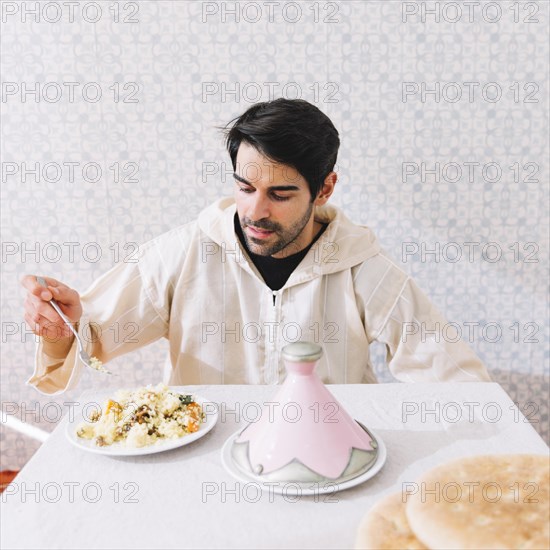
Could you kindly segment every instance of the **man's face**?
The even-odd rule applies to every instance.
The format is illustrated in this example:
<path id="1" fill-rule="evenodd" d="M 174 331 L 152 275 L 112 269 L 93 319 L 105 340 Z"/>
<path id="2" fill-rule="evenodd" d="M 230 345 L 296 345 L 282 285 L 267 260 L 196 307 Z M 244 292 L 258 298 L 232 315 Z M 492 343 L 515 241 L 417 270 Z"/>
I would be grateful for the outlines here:
<path id="1" fill-rule="evenodd" d="M 235 174 L 235 197 L 239 221 L 249 249 L 256 254 L 281 258 L 298 252 L 307 246 L 313 238 L 313 206 L 307 181 L 292 167 L 271 162 L 250 145 L 242 142 L 238 150 Z"/>

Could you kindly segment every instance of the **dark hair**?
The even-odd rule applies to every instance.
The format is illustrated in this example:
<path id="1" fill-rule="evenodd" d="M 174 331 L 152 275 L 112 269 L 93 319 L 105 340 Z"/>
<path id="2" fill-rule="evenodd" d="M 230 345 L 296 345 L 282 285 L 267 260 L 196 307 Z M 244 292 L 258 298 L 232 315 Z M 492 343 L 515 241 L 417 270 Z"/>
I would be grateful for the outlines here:
<path id="1" fill-rule="evenodd" d="M 223 127 L 217 127 L 225 133 L 225 142 L 235 171 L 237 154 L 240 145 L 243 141 L 252 146 L 271 161 L 294 167 L 308 183 L 312 201 L 314 200 L 321 188 L 326 177 L 334 168 L 340 143 L 338 132 L 330 119 L 319 109 L 305 100 L 278 98 L 273 101 L 256 103 L 240 116 L 233 119 Z"/>

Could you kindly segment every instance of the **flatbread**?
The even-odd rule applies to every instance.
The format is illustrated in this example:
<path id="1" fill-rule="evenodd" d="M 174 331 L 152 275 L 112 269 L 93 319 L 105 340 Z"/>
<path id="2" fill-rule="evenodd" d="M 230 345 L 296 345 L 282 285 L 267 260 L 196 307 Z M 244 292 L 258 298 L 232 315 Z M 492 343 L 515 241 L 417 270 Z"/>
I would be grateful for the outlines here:
<path id="1" fill-rule="evenodd" d="M 418 492 L 407 496 L 406 515 L 412 530 L 421 542 L 430 548 L 467 550 L 472 549 L 550 549 L 550 463 L 548 455 L 486 455 L 463 458 L 442 465 L 431 470 L 417 480 Z"/>
<path id="2" fill-rule="evenodd" d="M 405 512 L 405 505 L 400 492 L 388 496 L 377 503 L 362 520 L 357 535 L 355 548 L 359 550 L 367 549 L 392 550 L 425 550 L 426 548 L 414 535 L 408 523 Z"/>

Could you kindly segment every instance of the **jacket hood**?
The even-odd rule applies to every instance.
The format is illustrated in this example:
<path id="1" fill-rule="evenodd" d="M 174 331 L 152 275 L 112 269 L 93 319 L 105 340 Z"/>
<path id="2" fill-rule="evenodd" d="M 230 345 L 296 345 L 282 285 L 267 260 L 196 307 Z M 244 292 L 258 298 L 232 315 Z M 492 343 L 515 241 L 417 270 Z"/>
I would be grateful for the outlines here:
<path id="1" fill-rule="evenodd" d="M 374 234 L 370 228 L 355 224 L 346 217 L 342 210 L 329 204 L 315 207 L 314 216 L 317 221 L 330 224 L 292 274 L 283 288 L 306 281 L 316 276 L 332 273 L 348 269 L 379 253 L 380 247 Z M 199 228 L 213 241 L 217 244 L 234 250 L 236 245 L 240 248 L 244 257 L 249 261 L 245 251 L 242 247 L 234 229 L 234 216 L 236 212 L 236 205 L 233 197 L 225 197 L 218 200 L 200 213 L 198 219 Z M 232 259 L 237 256 L 231 255 Z"/>

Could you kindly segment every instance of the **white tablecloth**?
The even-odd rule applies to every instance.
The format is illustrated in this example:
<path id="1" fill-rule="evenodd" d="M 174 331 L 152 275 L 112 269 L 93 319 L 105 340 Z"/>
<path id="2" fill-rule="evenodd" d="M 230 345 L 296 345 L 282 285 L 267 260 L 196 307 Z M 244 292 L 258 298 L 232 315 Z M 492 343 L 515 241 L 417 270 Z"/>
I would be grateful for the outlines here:
<path id="1" fill-rule="evenodd" d="M 85 452 L 71 445 L 64 433 L 67 415 L 2 496 L 1 511 L 1 548 L 126 548 L 134 550 L 146 548 L 353 548 L 357 528 L 364 514 L 384 494 L 401 491 L 404 483 L 414 482 L 425 470 L 455 457 L 487 453 L 548 453 L 547 446 L 497 383 L 334 385 L 328 387 L 352 416 L 376 432 L 385 442 L 388 454 L 386 464 L 378 475 L 358 486 L 332 495 L 294 497 L 258 492 L 255 485 L 237 481 L 223 469 L 220 450 L 226 439 L 255 416 L 255 407 L 246 404 L 268 402 L 278 388 L 271 386 L 200 386 L 186 388 L 219 404 L 220 418 L 214 429 L 202 439 L 173 451 L 137 457 L 114 458 Z M 78 400 L 83 403 L 92 398 L 88 391 Z"/>

